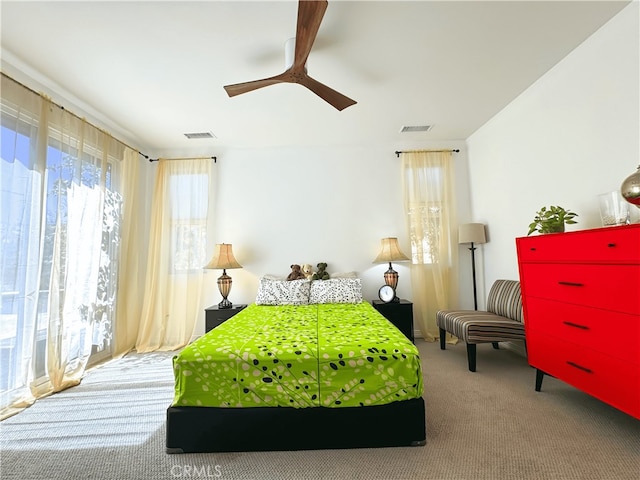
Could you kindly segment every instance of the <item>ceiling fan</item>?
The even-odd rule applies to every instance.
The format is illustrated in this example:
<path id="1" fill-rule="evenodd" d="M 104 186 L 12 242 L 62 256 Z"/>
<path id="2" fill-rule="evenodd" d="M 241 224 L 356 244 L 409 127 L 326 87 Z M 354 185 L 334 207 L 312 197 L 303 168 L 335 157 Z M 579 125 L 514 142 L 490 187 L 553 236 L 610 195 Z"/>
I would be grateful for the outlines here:
<path id="1" fill-rule="evenodd" d="M 297 83 L 304 86 L 340 111 L 352 105 L 357 102 L 321 83 L 309 76 L 305 65 L 315 39 L 328 4 L 326 0 L 322 1 L 300 0 L 298 7 L 297 25 L 295 41 L 295 51 L 292 65 L 279 75 L 258 80 L 225 86 L 224 88 L 230 97 L 249 92 L 261 88 L 279 83 Z"/>

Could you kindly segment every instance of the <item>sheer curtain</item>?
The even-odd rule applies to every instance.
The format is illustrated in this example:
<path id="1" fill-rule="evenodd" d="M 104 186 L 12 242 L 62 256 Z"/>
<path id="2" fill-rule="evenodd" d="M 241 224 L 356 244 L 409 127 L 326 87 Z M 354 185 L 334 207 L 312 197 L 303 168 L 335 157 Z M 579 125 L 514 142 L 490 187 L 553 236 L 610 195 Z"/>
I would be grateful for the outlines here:
<path id="1" fill-rule="evenodd" d="M 0 261 L 0 389 L 0 417 L 5 417 L 34 402 L 36 398 L 78 384 L 90 358 L 110 355 L 113 316 L 115 310 L 122 196 L 120 168 L 124 152 L 129 149 L 108 135 L 2 74 L 2 158 L 0 164 L 1 190 L 0 216 L 2 253 Z"/>
<path id="2" fill-rule="evenodd" d="M 159 350 L 175 350 L 187 344 L 192 337 L 197 320 L 204 312 L 200 301 L 203 282 L 203 268 L 206 264 L 207 230 L 209 202 L 212 191 L 214 169 L 212 159 L 190 159 L 170 160 L 160 159 L 152 203 L 150 236 L 146 279 L 141 319 L 135 349 L 140 352 Z"/>
<path id="3" fill-rule="evenodd" d="M 456 222 L 453 176 L 452 155 L 450 151 L 418 151 L 401 153 L 404 203 L 411 245 L 411 272 L 414 313 L 424 339 L 432 342 L 440 336 L 435 317 L 437 310 L 451 308 L 457 303 L 457 244 L 454 233 Z"/>
<path id="4" fill-rule="evenodd" d="M 123 162 L 122 176 L 127 180 L 123 186 L 123 213 L 122 217 L 120 263 L 118 279 L 119 290 L 114 330 L 114 341 L 112 357 L 116 358 L 125 354 L 135 347 L 141 315 L 144 290 L 144 279 L 143 258 L 146 254 L 146 246 L 142 242 L 143 235 L 141 231 L 139 221 L 143 200 L 140 185 L 140 162 L 137 151 L 125 151 Z"/>

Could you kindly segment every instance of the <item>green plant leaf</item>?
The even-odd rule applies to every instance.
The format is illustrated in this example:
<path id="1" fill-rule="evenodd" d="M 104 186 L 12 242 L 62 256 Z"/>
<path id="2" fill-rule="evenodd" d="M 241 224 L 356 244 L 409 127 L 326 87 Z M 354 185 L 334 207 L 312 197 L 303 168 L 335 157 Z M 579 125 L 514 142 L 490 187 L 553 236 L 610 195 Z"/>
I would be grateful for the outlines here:
<path id="1" fill-rule="evenodd" d="M 536 231 L 540 233 L 547 233 L 564 231 L 564 224 L 575 224 L 578 222 L 574 218 L 578 216 L 578 214 L 569 210 L 566 210 L 562 207 L 556 205 L 552 205 L 548 207 L 544 206 L 537 211 L 532 223 L 529 224 L 529 228 L 527 236 Z"/>

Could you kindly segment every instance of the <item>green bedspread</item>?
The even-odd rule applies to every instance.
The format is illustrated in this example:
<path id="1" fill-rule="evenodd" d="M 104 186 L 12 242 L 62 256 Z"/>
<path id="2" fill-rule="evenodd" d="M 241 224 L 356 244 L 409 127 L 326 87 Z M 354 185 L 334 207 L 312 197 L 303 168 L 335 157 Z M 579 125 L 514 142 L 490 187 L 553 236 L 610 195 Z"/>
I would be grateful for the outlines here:
<path id="1" fill-rule="evenodd" d="M 323 406 L 330 407 L 378 405 L 420 397 L 424 388 L 418 350 L 408 339 L 367 302 L 357 304 L 320 304 L 297 306 L 265 306 L 251 305 L 189 345 L 174 358 L 175 392 L 173 406 L 248 407 L 285 406 L 299 408 Z"/>

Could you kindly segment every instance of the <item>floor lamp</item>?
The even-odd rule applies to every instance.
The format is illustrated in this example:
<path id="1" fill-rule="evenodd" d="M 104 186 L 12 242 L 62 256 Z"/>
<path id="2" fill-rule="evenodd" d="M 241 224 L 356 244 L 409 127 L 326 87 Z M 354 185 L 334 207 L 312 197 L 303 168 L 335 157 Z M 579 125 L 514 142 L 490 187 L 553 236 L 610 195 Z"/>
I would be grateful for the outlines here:
<path id="1" fill-rule="evenodd" d="M 468 224 L 463 224 L 459 226 L 459 244 L 465 244 L 469 243 L 472 245 L 468 248 L 471 252 L 472 273 L 473 283 L 474 309 L 478 310 L 477 301 L 476 274 L 475 263 L 475 252 L 476 248 L 473 244 L 481 244 L 486 243 L 485 227 L 484 224 L 478 223 L 470 223 Z"/>

